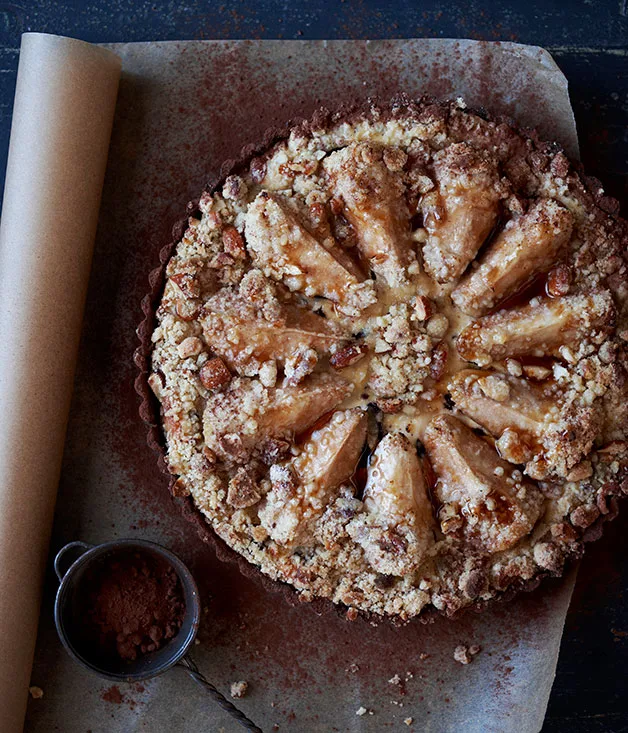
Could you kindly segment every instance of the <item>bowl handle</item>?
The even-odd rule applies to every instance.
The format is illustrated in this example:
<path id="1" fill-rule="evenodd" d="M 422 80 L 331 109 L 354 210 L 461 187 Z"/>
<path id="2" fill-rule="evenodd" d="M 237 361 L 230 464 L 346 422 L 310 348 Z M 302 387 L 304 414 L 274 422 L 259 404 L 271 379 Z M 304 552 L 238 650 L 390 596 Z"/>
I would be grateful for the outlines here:
<path id="1" fill-rule="evenodd" d="M 80 547 L 82 551 L 79 556 L 83 554 L 95 546 L 81 541 L 74 541 L 67 544 L 59 550 L 54 559 L 54 569 L 60 581 L 62 581 L 65 574 L 60 568 L 60 563 L 63 557 L 69 550 Z"/>

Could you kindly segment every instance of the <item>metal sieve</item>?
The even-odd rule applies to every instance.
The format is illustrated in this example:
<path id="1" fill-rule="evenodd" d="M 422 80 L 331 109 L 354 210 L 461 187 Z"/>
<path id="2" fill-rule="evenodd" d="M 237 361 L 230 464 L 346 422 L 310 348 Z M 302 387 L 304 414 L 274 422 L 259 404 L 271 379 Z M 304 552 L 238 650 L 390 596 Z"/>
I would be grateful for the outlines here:
<path id="1" fill-rule="evenodd" d="M 158 544 L 143 540 L 121 539 L 94 546 L 81 541 L 69 542 L 56 554 L 54 561 L 54 568 L 60 582 L 56 597 L 54 610 L 55 622 L 60 639 L 70 656 L 88 670 L 105 679 L 126 682 L 136 682 L 154 677 L 175 666 L 184 668 L 192 678 L 208 692 L 221 708 L 228 712 L 247 730 L 257 733 L 263 732 L 217 690 L 199 671 L 197 666 L 188 653 L 198 631 L 201 612 L 200 597 L 196 583 L 189 569 L 176 555 Z M 181 583 L 185 604 L 185 612 L 182 624 L 176 636 L 159 649 L 140 656 L 134 661 L 90 659 L 89 652 L 81 642 L 78 635 L 79 630 L 74 621 L 79 600 L 81 582 L 88 570 L 105 559 L 123 551 L 134 551 L 160 558 L 174 569 Z M 63 561 L 68 553 L 78 554 L 66 570 L 62 570 Z"/>

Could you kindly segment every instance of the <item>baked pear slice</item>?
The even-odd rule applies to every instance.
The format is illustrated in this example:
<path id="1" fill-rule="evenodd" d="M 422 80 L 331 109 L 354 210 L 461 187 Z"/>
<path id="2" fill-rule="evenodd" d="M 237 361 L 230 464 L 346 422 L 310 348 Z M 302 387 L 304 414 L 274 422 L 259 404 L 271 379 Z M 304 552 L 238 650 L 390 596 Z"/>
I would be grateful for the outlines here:
<path id="1" fill-rule="evenodd" d="M 526 214 L 510 220 L 491 244 L 481 259 L 478 267 L 467 274 L 452 293 L 452 300 L 463 312 L 473 316 L 484 315 L 496 305 L 525 287 L 538 274 L 548 271 L 556 261 L 571 236 L 573 225 L 573 216 L 567 209 L 552 199 L 544 199 L 535 203 Z"/>
<path id="2" fill-rule="evenodd" d="M 344 206 L 344 214 L 357 235 L 357 246 L 375 274 L 393 289 L 408 284 L 407 269 L 410 247 L 410 218 L 400 174 L 389 169 L 384 161 L 385 148 L 365 142 L 351 144 L 340 150 L 332 153 L 323 163 L 328 177 L 330 191 Z"/>
<path id="3" fill-rule="evenodd" d="M 434 540 L 433 530 L 434 524 L 432 509 L 421 464 L 417 456 L 416 449 L 404 435 L 399 433 L 388 433 L 380 442 L 371 456 L 363 499 L 365 512 L 349 525 L 348 531 L 363 548 L 367 561 L 378 572 L 389 575 L 402 576 L 412 573 L 420 564 Z"/>
<path id="4" fill-rule="evenodd" d="M 524 306 L 487 315 L 470 324 L 458 337 L 455 346 L 462 357 L 481 366 L 509 356 L 553 356 L 559 354 L 561 347 L 589 343 L 600 344 L 612 330 L 615 323 L 615 309 L 610 291 L 599 290 L 583 294 L 568 295 L 554 299 L 550 298 L 536 299 Z"/>
<path id="5" fill-rule="evenodd" d="M 248 208 L 245 223 L 245 233 L 248 249 L 255 264 L 269 277 L 282 282 L 292 291 L 297 291 L 307 296 L 319 296 L 327 298 L 352 313 L 356 313 L 376 301 L 372 280 L 368 280 L 347 254 L 333 240 L 325 239 L 325 246 L 308 230 L 304 220 L 288 199 L 278 194 L 262 191 Z"/>
<path id="6" fill-rule="evenodd" d="M 420 206 L 428 237 L 423 249 L 424 266 L 428 274 L 439 282 L 449 282 L 461 276 L 492 230 L 498 218 L 500 200 L 505 194 L 505 188 L 501 182 L 495 159 L 487 153 L 476 150 L 466 143 L 456 143 L 435 154 L 434 159 L 434 172 L 437 188 L 423 196 Z"/>
<path id="7" fill-rule="evenodd" d="M 567 400 L 555 384 L 539 385 L 531 384 L 524 379 L 500 373 L 477 370 L 464 370 L 456 375 L 447 387 L 457 409 L 490 432 L 496 440 L 496 447 L 501 457 L 514 464 L 525 464 L 527 473 L 537 479 L 544 478 L 551 473 L 564 476 L 590 452 L 599 427 L 599 410 L 597 406 L 580 404 L 574 399 Z"/>
<path id="8" fill-rule="evenodd" d="M 500 458 L 492 447 L 458 419 L 449 415 L 439 415 L 430 422 L 424 434 L 424 443 L 437 479 L 434 489 L 435 495 L 442 504 L 439 515 L 442 531 L 447 534 L 459 534 L 461 538 L 491 554 L 511 548 L 530 532 L 540 515 L 544 496 L 510 464 Z"/>
<path id="9" fill-rule="evenodd" d="M 232 380 L 227 391 L 214 393 L 208 398 L 203 416 L 204 441 L 207 447 L 223 460 L 239 463 L 247 462 L 255 448 L 260 446 L 263 438 L 275 438 L 290 439 L 308 429 L 322 416 L 333 409 L 353 392 L 353 385 L 340 377 L 329 374 L 313 374 L 300 384 L 266 389 L 258 380 L 238 378 Z"/>
<path id="10" fill-rule="evenodd" d="M 335 346 L 339 346 L 346 342 L 337 326 L 330 321 L 304 308 L 291 304 L 283 304 L 278 307 L 273 320 L 267 320 L 252 309 L 246 299 L 228 290 L 216 295 L 205 304 L 201 321 L 204 339 L 210 349 L 221 357 L 231 369 L 241 372 L 252 362 L 261 363 L 275 359 L 282 367 L 298 350 L 313 349 L 320 354 L 327 354 Z"/>
<path id="11" fill-rule="evenodd" d="M 333 497 L 336 489 L 349 480 L 354 472 L 366 440 L 367 426 L 367 412 L 359 408 L 335 411 L 327 424 L 313 432 L 309 439 L 303 444 L 301 453 L 290 461 L 272 466 L 270 472 L 271 488 L 259 513 L 260 522 L 274 541 L 286 548 L 301 544 L 308 537 L 312 537 L 311 526 L 322 514 Z"/>

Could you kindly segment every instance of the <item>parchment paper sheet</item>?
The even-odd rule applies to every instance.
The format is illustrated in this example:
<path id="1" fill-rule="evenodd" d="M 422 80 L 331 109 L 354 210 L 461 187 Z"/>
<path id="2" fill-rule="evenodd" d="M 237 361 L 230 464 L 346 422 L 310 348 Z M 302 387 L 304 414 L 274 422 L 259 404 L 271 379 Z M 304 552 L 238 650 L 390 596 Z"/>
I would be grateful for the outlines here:
<path id="1" fill-rule="evenodd" d="M 233 680 L 248 679 L 251 692 L 240 705 L 262 728 L 304 732 L 407 730 L 402 721 L 412 717 L 414 731 L 511 731 L 535 733 L 541 728 L 574 577 L 482 614 L 425 626 L 415 623 L 399 629 L 314 615 L 308 607 L 292 607 L 214 559 L 212 552 L 201 545 L 166 497 L 164 482 L 145 446 L 132 387 L 134 335 L 147 274 L 187 201 L 199 194 L 208 176 L 266 128 L 296 115 L 309 115 L 317 106 L 404 90 L 411 94 L 463 95 L 469 104 L 518 117 L 521 123 L 539 127 L 545 137 L 560 140 L 572 156 L 578 154 L 575 130 L 564 78 L 545 51 L 515 45 L 433 40 L 360 42 L 197 42 L 114 45 L 124 62 L 64 458 L 52 549 L 77 537 L 94 543 L 121 536 L 138 536 L 166 543 L 192 565 L 208 607 L 194 656 L 208 676 L 225 692 Z M 29 702 L 26 730 L 107 733 L 239 730 L 179 670 L 141 685 L 113 689 L 71 663 L 55 636 L 50 613 L 54 582 L 47 588 L 32 682 L 44 688 L 44 699 Z M 453 660 L 453 649 L 459 644 L 481 644 L 483 651 L 465 668 Z M 361 705 L 374 714 L 355 716 Z M 387 682 L 398 673 L 401 685 Z"/>
<path id="2" fill-rule="evenodd" d="M 0 730 L 6 733 L 21 730 L 39 613 L 39 601 L 69 409 L 87 285 L 118 84 L 120 61 L 112 52 L 77 41 L 30 34 L 23 36 L 0 232 L 0 412 L 2 423 L 0 450 Z"/>

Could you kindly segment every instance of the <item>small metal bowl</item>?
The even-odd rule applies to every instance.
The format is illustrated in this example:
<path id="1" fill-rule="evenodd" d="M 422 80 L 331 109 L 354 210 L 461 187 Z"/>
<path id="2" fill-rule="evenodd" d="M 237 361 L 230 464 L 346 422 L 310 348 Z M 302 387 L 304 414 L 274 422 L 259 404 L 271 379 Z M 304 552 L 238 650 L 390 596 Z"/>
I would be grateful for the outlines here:
<path id="1" fill-rule="evenodd" d="M 56 555 L 53 565 L 61 583 L 56 595 L 54 613 L 56 626 L 60 639 L 70 655 L 85 668 L 109 680 L 133 682 L 150 678 L 163 673 L 178 663 L 188 667 L 184 658 L 196 636 L 200 620 L 201 607 L 198 589 L 192 574 L 183 562 L 174 554 L 160 545 L 148 541 L 124 539 L 109 542 L 94 546 L 78 541 L 67 544 Z M 79 628 L 75 621 L 80 599 L 80 587 L 87 570 L 102 562 L 108 557 L 130 551 L 157 556 L 173 567 L 181 583 L 185 604 L 185 612 L 182 624 L 176 636 L 159 649 L 142 655 L 133 661 L 95 659 L 90 657 L 79 637 Z M 70 551 L 81 552 L 64 573 L 61 568 L 63 557 Z"/>

